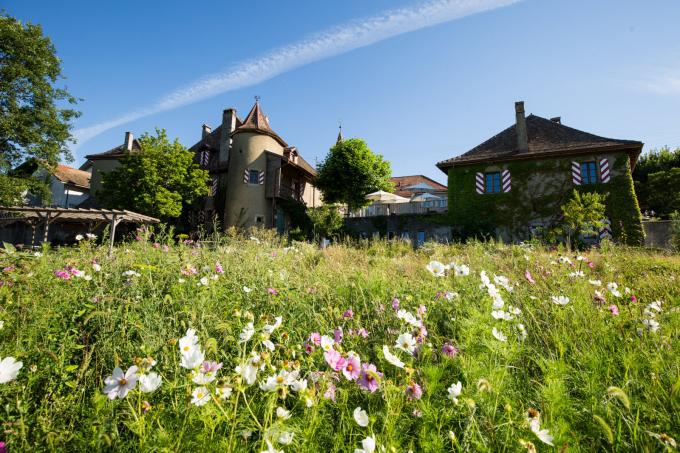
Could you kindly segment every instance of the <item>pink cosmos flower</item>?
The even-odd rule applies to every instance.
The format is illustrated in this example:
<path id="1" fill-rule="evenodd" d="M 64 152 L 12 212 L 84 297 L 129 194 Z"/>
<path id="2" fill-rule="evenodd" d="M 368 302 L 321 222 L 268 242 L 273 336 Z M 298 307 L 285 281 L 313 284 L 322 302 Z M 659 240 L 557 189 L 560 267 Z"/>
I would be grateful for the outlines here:
<path id="1" fill-rule="evenodd" d="M 335 343 L 339 344 L 342 342 L 343 338 L 343 332 L 342 327 L 337 327 L 334 331 L 334 337 Z"/>
<path id="2" fill-rule="evenodd" d="M 186 276 L 199 274 L 196 268 L 192 266 L 187 266 L 187 267 L 181 270 L 181 273 Z"/>
<path id="3" fill-rule="evenodd" d="M 274 296 L 278 295 L 278 291 L 275 289 L 270 287 L 270 288 L 267 289 L 268 293 L 269 294 Z"/>
<path id="4" fill-rule="evenodd" d="M 201 364 L 200 368 L 200 372 L 206 374 L 212 372 L 216 372 L 220 369 L 221 369 L 223 365 L 222 363 L 218 363 L 214 361 L 205 361 Z"/>
<path id="5" fill-rule="evenodd" d="M 524 275 L 525 275 L 526 280 L 531 284 L 535 284 L 536 283 L 531 274 L 528 270 L 526 270 Z"/>
<path id="6" fill-rule="evenodd" d="M 360 361 L 358 356 L 354 355 L 346 358 L 342 370 L 342 372 L 346 379 L 351 380 L 357 380 L 361 372 L 361 366 Z"/>
<path id="7" fill-rule="evenodd" d="M 361 328 L 356 331 L 356 333 L 357 335 L 363 337 L 361 338 L 366 338 L 369 336 L 369 332 L 365 328 Z"/>
<path id="8" fill-rule="evenodd" d="M 305 341 L 303 345 L 304 349 L 307 354 L 311 354 L 312 353 L 314 349 L 312 345 L 309 341 Z"/>
<path id="9" fill-rule="evenodd" d="M 406 390 L 406 394 L 408 399 L 411 400 L 415 399 L 417 400 L 421 399 L 422 395 L 422 390 L 421 386 L 417 383 L 416 382 L 412 382 L 407 386 Z"/>
<path id="10" fill-rule="evenodd" d="M 450 343 L 446 342 L 442 347 L 442 353 L 447 356 L 453 358 L 458 354 L 459 350 L 454 346 Z"/>
<path id="11" fill-rule="evenodd" d="M 170 249 L 168 245 L 163 245 L 162 247 L 162 251 L 165 252 L 169 252 Z"/>
<path id="12" fill-rule="evenodd" d="M 216 262 L 215 267 L 215 271 L 217 274 L 221 274 L 224 273 L 224 270 L 222 266 L 219 262 Z"/>
<path id="13" fill-rule="evenodd" d="M 619 310 L 617 306 L 618 305 L 612 304 L 608 307 L 613 316 L 618 316 L 619 314 Z"/>
<path id="14" fill-rule="evenodd" d="M 325 352 L 324 357 L 329 366 L 335 371 L 339 371 L 343 369 L 345 364 L 345 359 L 343 359 L 341 353 L 332 349 Z"/>
<path id="15" fill-rule="evenodd" d="M 589 268 L 593 269 L 595 266 L 594 262 L 589 262 L 588 265 Z"/>
<path id="16" fill-rule="evenodd" d="M 71 274 L 68 271 L 64 270 L 58 270 L 54 272 L 54 275 L 60 278 L 65 280 L 69 280 L 71 278 Z"/>
<path id="17" fill-rule="evenodd" d="M 329 399 L 335 402 L 335 397 L 336 387 L 333 383 L 329 383 L 328 387 L 323 396 L 325 399 Z"/>
<path id="18" fill-rule="evenodd" d="M 363 364 L 361 376 L 357 382 L 359 386 L 368 391 L 374 393 L 378 388 L 378 380 L 383 376 L 382 373 L 378 372 L 374 364 Z"/>
<path id="19" fill-rule="evenodd" d="M 398 298 L 394 297 L 391 303 L 392 308 L 395 310 L 395 311 L 399 309 L 400 302 Z"/>
<path id="20" fill-rule="evenodd" d="M 348 309 L 343 313 L 343 317 L 347 319 L 349 319 L 353 318 L 353 313 L 352 309 Z"/>
<path id="21" fill-rule="evenodd" d="M 4 272 L 8 273 L 13 271 L 17 268 L 13 265 L 11 265 L 3 268 L 3 272 Z"/>
<path id="22" fill-rule="evenodd" d="M 7 453 L 8 449 L 7 451 L 6 443 L 0 441 L 0 453 Z"/>
<path id="23" fill-rule="evenodd" d="M 421 318 L 424 316 L 427 310 L 427 309 L 424 304 L 420 304 L 417 311 L 417 315 Z"/>
<path id="24" fill-rule="evenodd" d="M 638 301 L 637 297 L 635 295 L 631 295 L 630 301 L 632 302 L 630 303 L 637 303 Z"/>
<path id="25" fill-rule="evenodd" d="M 158 249 L 161 247 L 160 243 L 155 242 L 152 244 L 153 248 Z"/>
<path id="26" fill-rule="evenodd" d="M 309 340 L 314 344 L 318 346 L 321 344 L 321 336 L 319 332 L 314 332 L 310 334 Z"/>

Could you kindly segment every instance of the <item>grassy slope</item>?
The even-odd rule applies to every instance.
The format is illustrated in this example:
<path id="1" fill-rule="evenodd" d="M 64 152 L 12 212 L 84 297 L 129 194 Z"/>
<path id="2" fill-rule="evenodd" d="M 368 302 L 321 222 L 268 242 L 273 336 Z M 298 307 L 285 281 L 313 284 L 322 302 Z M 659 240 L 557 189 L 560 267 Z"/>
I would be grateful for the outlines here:
<path id="1" fill-rule="evenodd" d="M 274 243 L 232 240 L 213 250 L 180 246 L 165 252 L 142 242 L 117 248 L 114 260 L 107 259 L 103 248 L 62 249 L 39 258 L 0 255 L 0 268 L 15 263 L 18 269 L 0 274 L 0 280 L 15 280 L 14 287 L 0 286 L 0 319 L 6 323 L 0 333 L 0 357 L 12 355 L 25 363 L 16 381 L 0 385 L 0 418 L 6 433 L 0 437 L 15 449 L 126 450 L 142 447 L 159 450 L 265 450 L 257 423 L 268 427 L 279 404 L 292 410 L 292 419 L 276 424 L 296 433 L 292 446 L 277 446 L 287 451 L 354 451 L 366 435 L 375 434 L 378 445 L 416 451 L 470 450 L 519 451 L 519 438 L 531 441 L 541 450 L 550 450 L 525 427 L 525 413 L 530 406 L 541 411 L 542 426 L 554 435 L 557 448 L 567 444 L 570 450 L 659 450 L 662 444 L 645 431 L 679 437 L 680 358 L 678 353 L 680 284 L 680 259 L 622 247 L 589 254 L 595 269 L 585 268 L 586 278 L 569 278 L 570 266 L 555 263 L 559 253 L 489 244 L 444 247 L 431 244 L 416 253 L 401 244 L 379 244 L 357 248 L 339 246 L 320 251 L 301 243 L 291 252 Z M 315 404 L 309 409 L 296 393 L 283 400 L 254 386 L 224 402 L 220 409 L 214 401 L 200 408 L 188 404 L 193 386 L 180 366 L 176 340 L 190 327 L 196 328 L 207 357 L 225 363 L 219 374 L 239 389 L 234 369 L 244 351 L 237 337 L 250 318 L 258 328 L 280 314 L 284 325 L 271 336 L 278 348 L 267 360 L 277 367 L 297 359 L 304 374 L 323 370 L 317 392 L 308 394 Z M 342 378 L 338 381 L 336 403 L 323 399 L 329 370 L 319 349 L 309 356 L 299 348 L 313 330 L 330 335 L 337 326 L 344 325 L 343 351 L 353 350 L 385 374 L 380 391 L 370 394 Z M 117 364 L 126 369 L 135 357 L 149 354 L 156 358 L 165 383 L 157 392 L 109 402 L 102 393 L 103 380 Z M 428 342 L 416 359 L 399 354 L 412 370 L 400 370 L 384 361 L 382 344 L 393 346 L 398 334 L 407 330 L 389 305 L 394 296 L 413 314 L 424 303 Z M 519 307 L 529 336 L 522 342 L 512 335 L 507 323 L 491 318 L 491 299 L 480 287 L 479 271 L 507 276 L 515 287 L 512 293 L 503 292 L 506 303 Z M 640 303 L 630 304 L 606 293 L 607 301 L 619 304 L 619 317 L 593 303 L 594 287 L 587 282 L 594 278 L 632 288 Z M 424 267 L 430 259 L 468 264 L 473 272 L 467 277 L 434 278 Z M 664 301 L 658 333 L 641 333 L 644 306 L 655 300 Z M 53 272 L 70 264 L 94 276 L 92 281 L 58 279 Z M 407 400 L 404 387 L 413 380 L 425 390 L 420 401 Z M 447 399 L 447 387 L 460 379 L 464 388 L 457 406 Z M 367 410 L 372 423 L 361 429 L 351 416 L 357 405 Z M 218 260 L 226 272 L 207 286 L 197 285 L 199 277 L 211 275 Z M 461 350 L 455 359 L 442 356 L 439 348 L 448 340 Z M 493 325 L 503 328 L 510 340 L 502 344 L 491 335 Z M 550 295 L 566 294 L 572 301 L 564 307 L 550 303 Z M 460 295 L 452 301 L 435 298 L 438 291 L 455 291 Z M 182 276 L 179 270 L 189 264 L 199 269 L 199 276 Z M 349 328 L 368 328 L 369 338 L 348 335 Z M 609 386 L 620 387 L 630 401 L 608 394 Z M 133 268 L 142 274 L 128 283 L 122 272 Z M 146 415 L 138 412 L 142 399 L 154 406 Z M 355 312 L 353 320 L 343 320 L 342 312 L 349 307 Z M 96 257 L 103 269 L 95 274 L 89 263 Z M 530 285 L 523 276 L 528 268 L 538 283 Z M 254 432 L 248 441 L 241 437 L 242 431 Z M 264 350 L 251 340 L 247 349 Z M 267 293 L 269 286 L 279 292 L 274 296 Z M 243 285 L 255 289 L 245 294 Z"/>

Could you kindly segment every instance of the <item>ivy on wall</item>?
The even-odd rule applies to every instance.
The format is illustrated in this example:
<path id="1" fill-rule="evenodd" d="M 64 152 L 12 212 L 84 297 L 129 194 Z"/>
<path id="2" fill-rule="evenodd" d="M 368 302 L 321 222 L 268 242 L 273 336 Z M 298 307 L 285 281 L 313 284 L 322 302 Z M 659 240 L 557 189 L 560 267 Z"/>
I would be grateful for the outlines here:
<path id="1" fill-rule="evenodd" d="M 625 243 L 638 245 L 644 241 L 640 212 L 628 163 L 629 155 L 622 153 L 610 158 L 612 173 L 610 183 L 574 186 L 571 179 L 571 158 L 536 161 L 520 161 L 503 163 L 496 166 L 485 164 L 450 168 L 449 173 L 449 219 L 454 231 L 463 238 L 495 236 L 500 233 L 506 240 L 530 238 L 530 226 L 538 221 L 549 227 L 558 224 L 561 215 L 560 206 L 567 202 L 572 190 L 595 191 L 606 195 L 607 216 L 611 221 L 614 238 Z M 510 193 L 478 194 L 475 189 L 475 176 L 476 172 L 499 171 L 505 169 L 510 170 L 512 181 Z"/>

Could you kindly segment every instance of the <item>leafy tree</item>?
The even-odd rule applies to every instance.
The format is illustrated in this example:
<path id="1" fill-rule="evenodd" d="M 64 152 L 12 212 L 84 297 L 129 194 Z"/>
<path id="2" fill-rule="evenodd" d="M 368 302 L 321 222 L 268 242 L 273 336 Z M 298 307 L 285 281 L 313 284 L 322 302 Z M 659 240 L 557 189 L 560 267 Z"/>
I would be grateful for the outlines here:
<path id="1" fill-rule="evenodd" d="M 343 219 L 338 210 L 338 207 L 334 205 L 325 205 L 318 208 L 308 210 L 308 215 L 313 225 L 314 234 L 319 237 L 329 238 L 335 236 L 340 231 L 343 226 Z"/>
<path id="2" fill-rule="evenodd" d="M 20 193 L 41 183 L 39 179 L 33 179 L 29 176 L 12 174 L 10 170 L 29 159 L 33 159 L 50 171 L 61 159 L 70 160 L 71 156 L 66 144 L 74 141 L 71 134 L 72 122 L 81 113 L 63 106 L 76 103 L 77 99 L 70 95 L 65 88 L 56 88 L 56 83 L 63 78 L 61 64 L 51 40 L 43 35 L 42 28 L 38 25 L 23 22 L 3 13 L 0 17 L 0 202 L 14 204 L 22 202 Z"/>
<path id="3" fill-rule="evenodd" d="M 633 177 L 637 196 L 642 209 L 653 210 L 659 215 L 663 217 L 667 216 L 675 209 L 670 207 L 673 203 L 673 198 L 677 193 L 672 191 L 671 187 L 665 188 L 657 183 L 662 179 L 668 179 L 671 175 L 670 173 L 663 177 L 659 175 L 656 176 L 656 184 L 652 187 L 651 175 L 663 172 L 667 172 L 675 168 L 680 168 L 680 147 L 672 151 L 667 147 L 657 150 L 653 150 L 640 156 L 633 172 Z"/>
<path id="4" fill-rule="evenodd" d="M 176 140 L 170 142 L 164 129 L 156 129 L 156 135 L 143 134 L 140 138 L 141 152 L 130 154 L 121 159 L 120 166 L 116 170 L 102 174 L 103 188 L 97 195 L 107 207 L 122 209 L 128 209 L 164 219 L 176 218 L 180 216 L 183 208 L 209 192 L 209 173 L 199 168 L 193 159 L 193 154 Z"/>
<path id="5" fill-rule="evenodd" d="M 316 184 L 323 193 L 325 203 L 342 203 L 347 205 L 350 211 L 365 206 L 370 203 L 364 198 L 368 194 L 380 190 L 388 191 L 393 189 L 393 185 L 389 181 L 391 174 L 390 162 L 384 160 L 381 155 L 373 153 L 362 139 L 339 140 L 331 149 L 325 160 L 320 164 Z"/>
<path id="6" fill-rule="evenodd" d="M 581 192 L 574 190 L 571 199 L 565 204 L 561 208 L 563 215 L 563 222 L 564 230 L 570 244 L 572 238 L 577 238 L 597 234 L 599 230 L 603 225 L 602 221 L 605 216 L 605 206 L 604 202 L 605 196 L 596 192 Z"/>
<path id="7" fill-rule="evenodd" d="M 661 171 L 649 174 L 647 184 L 648 191 L 647 200 L 650 208 L 661 215 L 669 215 L 675 211 L 680 211 L 680 166 L 665 171 Z"/>

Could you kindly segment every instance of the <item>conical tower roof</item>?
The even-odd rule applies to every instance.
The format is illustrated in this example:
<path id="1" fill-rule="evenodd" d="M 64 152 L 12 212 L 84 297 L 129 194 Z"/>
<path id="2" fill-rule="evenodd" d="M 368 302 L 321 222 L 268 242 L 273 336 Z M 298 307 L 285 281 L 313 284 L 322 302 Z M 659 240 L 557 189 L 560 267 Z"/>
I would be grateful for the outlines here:
<path id="1" fill-rule="evenodd" d="M 232 135 L 234 135 L 240 132 L 247 132 L 260 133 L 271 136 L 273 138 L 283 146 L 287 147 L 288 145 L 278 134 L 271 129 L 267 116 L 263 113 L 259 103 L 259 99 L 256 99 L 256 102 L 241 125 L 236 128 Z"/>

